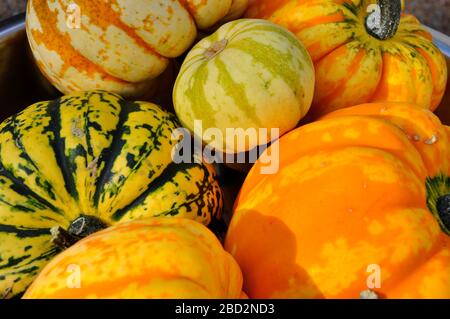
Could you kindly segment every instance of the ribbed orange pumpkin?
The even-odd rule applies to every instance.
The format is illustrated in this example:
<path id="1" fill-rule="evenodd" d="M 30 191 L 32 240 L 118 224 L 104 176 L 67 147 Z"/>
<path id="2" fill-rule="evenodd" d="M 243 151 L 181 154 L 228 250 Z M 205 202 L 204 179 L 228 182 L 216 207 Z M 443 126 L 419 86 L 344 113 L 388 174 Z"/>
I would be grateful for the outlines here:
<path id="1" fill-rule="evenodd" d="M 314 61 L 316 72 L 316 89 L 312 108 L 308 117 L 314 119 L 334 110 L 363 103 L 385 101 L 397 101 L 414 103 L 431 110 L 437 109 L 445 90 L 447 78 L 447 69 L 444 57 L 432 42 L 431 36 L 413 15 L 400 15 L 400 0 L 251 0 L 246 17 L 268 19 L 289 29 L 304 43 Z M 379 13 L 381 18 L 376 20 Z"/>
<path id="2" fill-rule="evenodd" d="M 204 30 L 226 21 L 239 17 L 247 7 L 247 0 L 173 0 L 167 1 L 145 0 L 119 0 L 103 1 L 81 0 L 30 0 L 28 4 L 26 24 L 28 38 L 35 58 L 41 70 L 54 86 L 64 93 L 101 89 L 118 93 L 127 97 L 147 96 L 160 81 L 155 79 L 166 69 L 169 59 L 179 56 L 191 46 L 197 36 L 197 28 Z"/>
<path id="3" fill-rule="evenodd" d="M 85 238 L 59 255 L 46 266 L 24 295 L 26 299 L 43 298 L 216 298 L 237 298 L 241 297 L 242 275 L 237 264 L 211 232 L 200 223 L 186 219 L 176 219 L 164 217 L 136 221 L 114 226 Z"/>
<path id="4" fill-rule="evenodd" d="M 361 105 L 337 111 L 316 122 L 300 127 L 280 139 L 280 169 L 275 175 L 260 175 L 262 163 L 256 163 L 247 177 L 236 203 L 225 245 L 240 265 L 244 275 L 244 289 L 251 298 L 358 298 L 362 292 L 387 298 L 450 298 L 450 128 L 442 125 L 437 117 L 427 110 L 407 104 L 385 102 Z"/>

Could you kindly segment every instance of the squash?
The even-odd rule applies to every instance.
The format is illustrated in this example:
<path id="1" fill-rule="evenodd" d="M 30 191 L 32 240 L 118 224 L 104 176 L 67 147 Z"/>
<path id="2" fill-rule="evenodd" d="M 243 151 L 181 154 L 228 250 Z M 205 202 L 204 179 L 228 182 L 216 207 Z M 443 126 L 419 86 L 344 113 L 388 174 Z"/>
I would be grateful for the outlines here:
<path id="1" fill-rule="evenodd" d="M 395 101 L 414 103 L 431 110 L 435 110 L 439 104 L 445 91 L 447 78 L 447 69 L 444 57 L 437 47 L 433 44 L 431 36 L 414 16 L 406 14 L 400 16 L 400 0 L 343 0 L 339 1 L 329 0 L 251 0 L 246 16 L 253 18 L 266 18 L 291 30 L 305 45 L 314 61 L 316 76 L 316 89 L 312 108 L 308 118 L 312 120 L 337 109 L 368 102 Z M 378 14 L 382 15 L 377 19 Z"/>
<path id="2" fill-rule="evenodd" d="M 118 95 L 101 91 L 95 91 L 64 96 L 54 101 L 37 103 L 3 122 L 0 127 L 0 294 L 12 297 L 23 292 L 43 266 L 62 248 L 66 248 L 81 238 L 110 225 L 138 218 L 154 216 L 170 216 L 194 219 L 207 225 L 221 215 L 222 196 L 214 168 L 208 164 L 197 161 L 193 154 L 191 163 L 176 164 L 172 160 L 172 151 L 180 139 L 175 139 L 173 133 L 179 126 L 175 116 L 150 103 L 125 101 Z"/>
<path id="3" fill-rule="evenodd" d="M 292 33 L 268 21 L 252 19 L 242 19 L 225 24 L 215 33 L 197 43 L 187 56 L 183 63 L 175 84 L 173 97 L 175 110 L 182 124 L 196 134 L 196 120 L 200 121 L 203 131 L 216 128 L 220 134 L 213 136 L 197 136 L 217 150 L 232 154 L 247 151 L 257 146 L 270 142 L 271 138 L 261 133 L 259 129 L 279 128 L 279 134 L 283 134 L 295 127 L 299 121 L 308 111 L 311 103 L 314 89 L 314 72 L 311 60 L 305 49 Z M 243 143 L 235 143 L 233 134 L 227 133 L 230 129 L 255 130 L 255 138 Z"/>
<path id="4" fill-rule="evenodd" d="M 184 299 L 199 298 L 205 299 L 218 298 L 240 298 L 242 289 L 242 274 L 235 260 L 227 253 L 214 235 L 203 224 L 187 219 L 173 219 L 164 217 L 139 220 L 121 224 L 99 232 L 77 243 L 53 259 L 42 271 L 24 295 L 25 299 L 99 298 L 104 299 L 180 298 Z"/>
<path id="5" fill-rule="evenodd" d="M 450 128 L 442 125 L 439 120 L 431 111 L 407 103 L 382 102 L 346 108 L 332 113 L 316 122 L 298 128 L 279 140 L 279 171 L 272 175 L 260 174 L 262 163 L 257 162 L 247 177 L 237 199 L 224 246 L 235 258 L 241 267 L 244 277 L 244 289 L 250 298 L 352 298 L 376 296 L 380 298 L 450 298 Z"/>
<path id="6" fill-rule="evenodd" d="M 26 27 L 29 42 L 35 59 L 41 70 L 51 83 L 65 94 L 81 91 L 101 89 L 121 94 L 126 97 L 148 96 L 159 82 L 157 78 L 166 68 L 171 58 L 178 57 L 192 45 L 197 33 L 197 27 L 202 30 L 242 14 L 246 7 L 248 0 L 209 0 L 205 1 L 185 0 L 158 1 L 154 0 L 129 0 L 101 1 L 75 0 L 29 0 L 27 10 Z"/>

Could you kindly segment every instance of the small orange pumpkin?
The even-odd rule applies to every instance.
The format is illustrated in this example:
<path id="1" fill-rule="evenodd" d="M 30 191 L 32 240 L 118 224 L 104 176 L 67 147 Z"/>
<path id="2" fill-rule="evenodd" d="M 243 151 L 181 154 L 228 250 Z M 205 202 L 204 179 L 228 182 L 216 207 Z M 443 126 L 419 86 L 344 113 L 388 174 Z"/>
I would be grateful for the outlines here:
<path id="1" fill-rule="evenodd" d="M 234 256 L 241 267 L 244 277 L 244 289 L 251 298 L 357 298 L 361 295 L 391 298 L 450 298 L 450 128 L 442 125 L 437 117 L 427 110 L 407 104 L 385 102 L 357 106 L 337 111 L 316 122 L 298 128 L 279 140 L 279 171 L 272 175 L 260 175 L 263 163 L 257 162 L 250 172 L 240 192 L 225 242 L 225 248 Z"/>
<path id="2" fill-rule="evenodd" d="M 242 275 L 236 262 L 223 248 L 215 236 L 204 226 L 197 222 L 182 218 L 178 219 L 163 217 L 136 221 L 114 226 L 85 238 L 60 254 L 47 265 L 24 295 L 25 299 L 46 298 L 199 298 L 239 298 L 242 293 Z"/>
<path id="3" fill-rule="evenodd" d="M 304 43 L 312 58 L 316 69 L 316 90 L 309 117 L 314 119 L 337 109 L 368 102 L 391 101 L 409 102 L 434 111 L 439 104 L 445 91 L 447 76 L 447 69 L 444 57 L 437 47 L 432 42 L 432 37 L 414 16 L 401 13 L 400 0 L 251 0 L 246 16 L 252 18 L 264 18 L 290 29 Z"/>

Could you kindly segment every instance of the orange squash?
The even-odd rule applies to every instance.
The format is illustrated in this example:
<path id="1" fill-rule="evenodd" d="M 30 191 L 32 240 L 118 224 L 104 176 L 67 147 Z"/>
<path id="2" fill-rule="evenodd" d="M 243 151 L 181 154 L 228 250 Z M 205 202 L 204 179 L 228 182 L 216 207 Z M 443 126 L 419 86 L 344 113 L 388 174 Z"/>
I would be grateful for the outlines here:
<path id="1" fill-rule="evenodd" d="M 244 277 L 244 289 L 251 298 L 357 298 L 361 295 L 391 298 L 450 298 L 450 128 L 442 125 L 432 112 L 410 104 L 381 102 L 343 109 L 332 113 L 320 120 L 294 130 L 279 140 L 279 171 L 272 175 L 261 175 L 262 162 L 257 162 L 250 172 L 236 201 L 233 215 L 224 246 L 235 258 L 241 267 Z"/>
<path id="2" fill-rule="evenodd" d="M 206 298 L 240 298 L 242 291 L 242 275 L 236 262 L 222 247 L 220 243 L 212 233 L 200 223 L 186 219 L 176 219 L 163 217 L 136 221 L 114 226 L 85 238 L 60 254 L 46 266 L 24 295 L 25 299 L 46 298 Z"/>
<path id="3" fill-rule="evenodd" d="M 312 58 L 316 69 L 316 90 L 309 118 L 315 119 L 334 110 L 363 103 L 385 101 L 397 101 L 414 103 L 431 110 L 435 110 L 439 104 L 445 91 L 447 76 L 447 68 L 444 57 L 439 50 L 432 42 L 431 36 L 413 15 L 401 15 L 400 0 L 251 0 L 246 16 L 253 18 L 266 18 L 289 29 L 304 43 Z"/>

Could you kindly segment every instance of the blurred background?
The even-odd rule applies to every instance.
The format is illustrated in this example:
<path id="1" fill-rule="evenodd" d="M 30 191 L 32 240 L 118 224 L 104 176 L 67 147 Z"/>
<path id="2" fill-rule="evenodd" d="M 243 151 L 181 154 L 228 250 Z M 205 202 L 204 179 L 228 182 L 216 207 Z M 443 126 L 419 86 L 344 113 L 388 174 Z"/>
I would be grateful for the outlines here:
<path id="1" fill-rule="evenodd" d="M 427 25 L 450 36 L 450 0 L 405 0 L 406 4 L 406 11 L 415 14 L 421 21 L 421 22 Z M 0 0 L 0 21 L 15 14 L 24 12 L 27 0 Z"/>
<path id="2" fill-rule="evenodd" d="M 406 4 L 406 10 L 410 13 L 412 13 L 417 16 L 422 23 L 426 25 L 444 33 L 450 36 L 450 0 L 405 0 Z"/>

